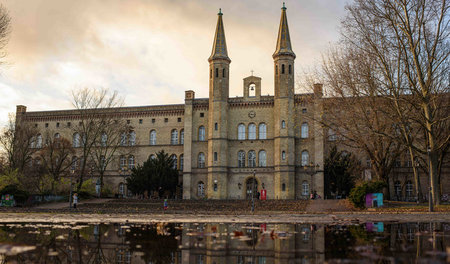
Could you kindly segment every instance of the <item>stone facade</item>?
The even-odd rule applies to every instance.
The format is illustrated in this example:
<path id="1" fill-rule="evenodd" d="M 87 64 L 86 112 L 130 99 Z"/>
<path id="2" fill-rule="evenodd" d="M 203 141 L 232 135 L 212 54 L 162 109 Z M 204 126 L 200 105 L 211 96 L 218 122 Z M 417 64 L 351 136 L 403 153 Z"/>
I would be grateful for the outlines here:
<path id="1" fill-rule="evenodd" d="M 114 192 L 122 192 L 126 175 L 119 172 L 119 156 L 123 153 L 132 153 L 135 164 L 143 163 L 150 155 L 162 150 L 177 158 L 177 167 L 180 172 L 180 181 L 183 199 L 246 199 L 256 190 L 266 189 L 268 199 L 307 199 L 313 190 L 324 197 L 324 180 L 323 173 L 325 153 L 332 143 L 324 137 L 324 130 L 318 121 L 322 118 L 323 110 L 322 85 L 316 83 L 313 93 L 294 94 L 295 75 L 294 70 L 296 54 L 292 51 L 285 6 L 283 7 L 281 17 L 276 49 L 273 55 L 274 65 L 274 96 L 261 96 L 262 79 L 256 76 L 249 76 L 243 79 L 243 97 L 229 98 L 230 57 L 228 57 L 222 13 L 219 12 L 212 52 L 209 58 L 209 98 L 195 98 L 195 91 L 185 91 L 185 104 L 155 106 L 125 107 L 114 109 L 114 115 L 127 121 L 136 134 L 136 143 L 131 146 L 124 146 L 119 149 L 116 160 L 107 167 L 106 183 L 114 187 Z M 34 112 L 27 112 L 25 106 L 17 106 L 17 119 L 32 123 L 42 132 L 58 133 L 64 137 L 71 140 L 73 136 L 73 126 L 78 126 L 79 118 L 75 110 Z M 152 142 L 151 133 L 156 133 L 156 140 Z"/>

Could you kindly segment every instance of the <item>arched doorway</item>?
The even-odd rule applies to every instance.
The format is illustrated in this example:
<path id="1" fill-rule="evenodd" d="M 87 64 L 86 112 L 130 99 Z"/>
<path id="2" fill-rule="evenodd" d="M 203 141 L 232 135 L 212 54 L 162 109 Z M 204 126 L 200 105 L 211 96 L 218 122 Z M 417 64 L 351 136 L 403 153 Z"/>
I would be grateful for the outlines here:
<path id="1" fill-rule="evenodd" d="M 252 199 L 252 195 L 254 194 L 254 198 L 258 197 L 257 196 L 256 193 L 258 189 L 258 182 L 255 178 L 251 177 L 253 178 L 249 178 L 246 182 L 246 199 Z"/>

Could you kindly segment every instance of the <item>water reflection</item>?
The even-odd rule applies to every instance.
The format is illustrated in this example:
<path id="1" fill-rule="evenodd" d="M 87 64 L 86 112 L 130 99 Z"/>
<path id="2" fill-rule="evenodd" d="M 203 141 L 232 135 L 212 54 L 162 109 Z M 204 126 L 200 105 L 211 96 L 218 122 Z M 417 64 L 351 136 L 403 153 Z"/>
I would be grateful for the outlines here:
<path id="1" fill-rule="evenodd" d="M 433 263 L 443 263 L 450 262 L 450 234 L 450 225 L 446 223 L 386 223 L 378 222 L 358 225 L 264 224 L 173 224 L 159 223 L 151 225 L 129 224 L 110 224 L 82 225 L 60 224 L 56 225 L 42 224 L 12 224 L 0 225 L 0 263 L 159 263 L 217 263 L 267 264 L 272 263 L 362 263 L 415 263 L 423 261 Z"/>

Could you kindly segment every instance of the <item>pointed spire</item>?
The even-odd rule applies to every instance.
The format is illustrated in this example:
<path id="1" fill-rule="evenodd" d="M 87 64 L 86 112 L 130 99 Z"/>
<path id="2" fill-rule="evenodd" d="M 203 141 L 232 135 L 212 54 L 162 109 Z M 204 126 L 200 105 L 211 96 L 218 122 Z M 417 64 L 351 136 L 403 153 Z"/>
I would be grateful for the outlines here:
<path id="1" fill-rule="evenodd" d="M 284 1 L 283 4 L 281 16 L 279 29 L 277 41 L 276 49 L 273 55 L 274 59 L 276 56 L 283 55 L 289 55 L 294 57 L 295 59 L 296 55 L 292 50 L 289 31 L 286 13 L 286 9 Z"/>
<path id="2" fill-rule="evenodd" d="M 213 46 L 211 55 L 208 60 L 209 61 L 216 59 L 224 59 L 230 61 L 231 61 L 228 56 L 225 36 L 223 22 L 222 17 L 223 13 L 222 13 L 221 9 L 219 9 L 218 18 L 216 29 Z"/>

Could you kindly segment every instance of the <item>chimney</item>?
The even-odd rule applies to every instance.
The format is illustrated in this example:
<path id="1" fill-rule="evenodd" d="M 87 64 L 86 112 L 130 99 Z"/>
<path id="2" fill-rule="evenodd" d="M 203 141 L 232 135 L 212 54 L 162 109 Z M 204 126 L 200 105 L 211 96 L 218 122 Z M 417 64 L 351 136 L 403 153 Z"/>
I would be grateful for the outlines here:
<path id="1" fill-rule="evenodd" d="M 187 90 L 189 91 L 185 91 L 185 100 L 193 100 L 195 97 L 195 92 L 191 90 Z"/>

